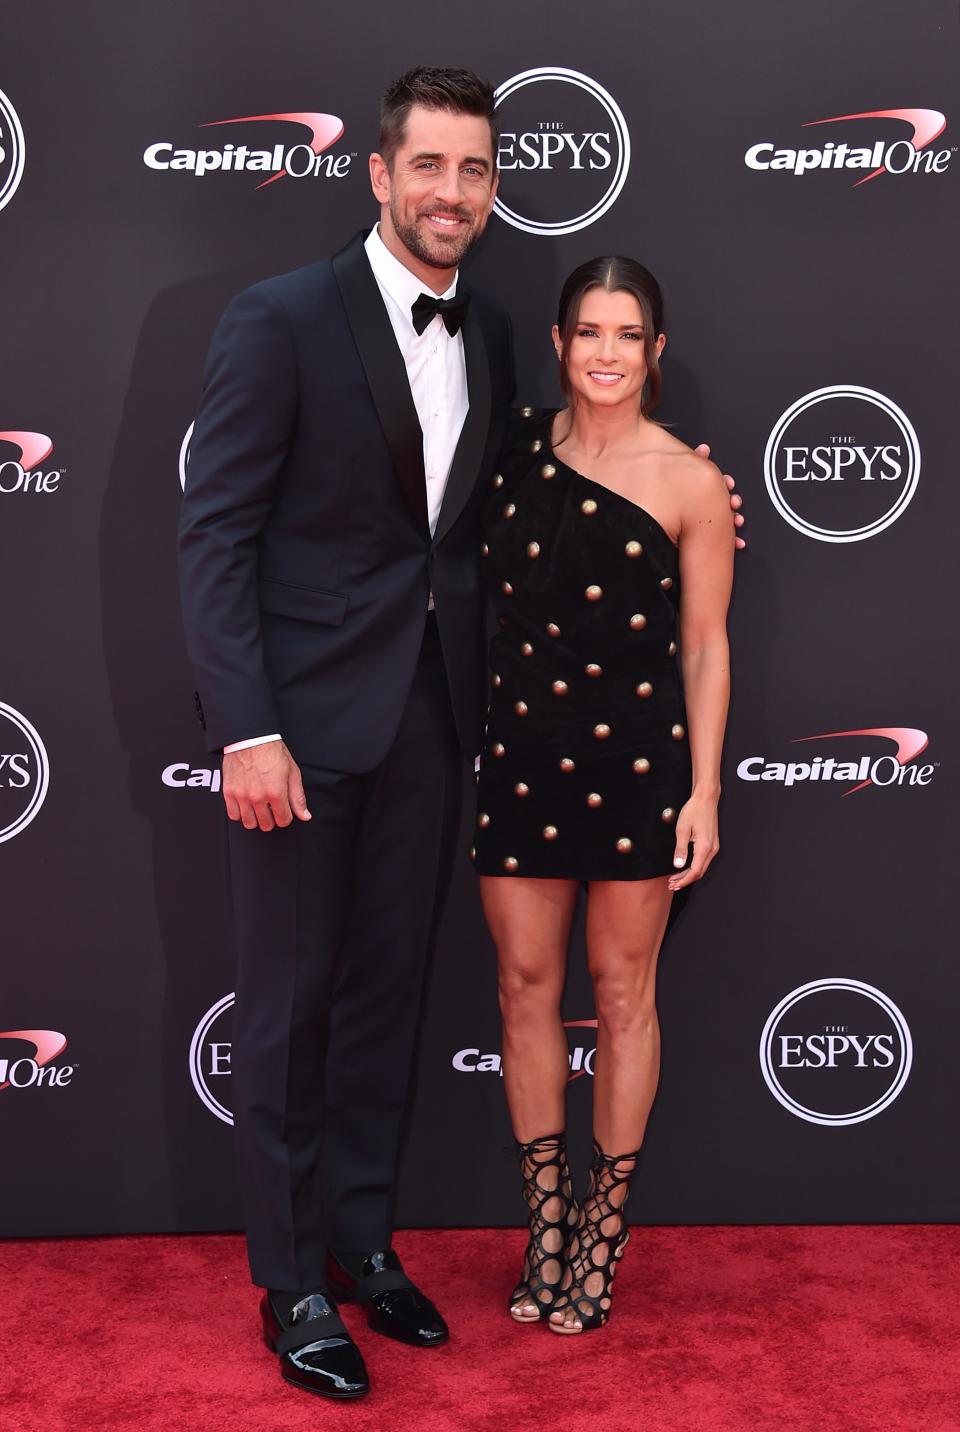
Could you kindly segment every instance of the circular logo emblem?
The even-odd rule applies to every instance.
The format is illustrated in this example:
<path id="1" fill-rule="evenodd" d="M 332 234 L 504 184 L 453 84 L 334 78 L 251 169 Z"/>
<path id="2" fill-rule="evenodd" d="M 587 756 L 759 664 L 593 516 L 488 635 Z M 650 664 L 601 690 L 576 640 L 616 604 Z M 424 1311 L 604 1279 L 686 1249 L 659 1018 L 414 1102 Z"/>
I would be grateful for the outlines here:
<path id="1" fill-rule="evenodd" d="M 916 491 L 922 462 L 916 432 L 902 409 L 885 395 L 865 387 L 841 384 L 818 389 L 797 400 L 782 414 L 768 438 L 763 462 L 767 491 L 780 516 L 803 535 L 833 544 L 862 541 L 886 529 L 902 515 Z"/>
<path id="2" fill-rule="evenodd" d="M 0 844 L 11 839 L 22 832 L 36 816 L 46 796 L 49 782 L 49 762 L 46 750 L 36 729 L 22 714 L 7 704 L 0 702 Z"/>
<path id="3" fill-rule="evenodd" d="M 23 131 L 15 109 L 5 94 L 0 90 L 0 209 L 4 208 L 13 197 L 21 181 L 24 166 L 25 150 Z"/>
<path id="4" fill-rule="evenodd" d="M 592 78 L 573 70 L 557 67 L 542 67 L 524 71 L 501 84 L 494 94 L 501 134 L 498 156 L 500 183 L 493 210 L 508 224 L 532 234 L 562 236 L 583 229 L 602 217 L 612 207 L 626 182 L 630 161 L 630 137 L 624 116 L 614 98 Z"/>
<path id="5" fill-rule="evenodd" d="M 190 449 L 195 423 L 191 422 L 182 441 L 179 454 L 179 472 L 181 489 L 185 490 L 186 474 L 190 453 Z"/>
<path id="6" fill-rule="evenodd" d="M 233 1126 L 233 1114 L 228 1106 L 231 1068 L 232 1034 L 232 1013 L 235 997 L 232 992 L 219 1000 L 203 1015 L 196 1028 L 190 1045 L 189 1064 L 191 1079 L 198 1096 L 209 1111 L 226 1124 Z"/>
<path id="7" fill-rule="evenodd" d="M 766 1021 L 760 1041 L 760 1063 L 765 1082 L 777 1101 L 798 1118 L 825 1126 L 844 1126 L 864 1122 L 886 1109 L 900 1095 L 910 1073 L 913 1052 L 910 1031 L 900 1010 L 885 993 L 861 981 L 840 978 L 817 980 L 801 986 L 783 998 Z"/>

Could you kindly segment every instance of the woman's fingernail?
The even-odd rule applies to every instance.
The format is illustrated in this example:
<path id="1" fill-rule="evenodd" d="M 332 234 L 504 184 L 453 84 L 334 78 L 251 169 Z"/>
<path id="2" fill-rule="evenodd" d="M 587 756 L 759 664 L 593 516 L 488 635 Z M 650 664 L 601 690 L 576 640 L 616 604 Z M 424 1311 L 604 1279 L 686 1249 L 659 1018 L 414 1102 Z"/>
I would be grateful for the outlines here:
<path id="1" fill-rule="evenodd" d="M 674 860 L 674 866 L 677 868 L 682 868 L 685 862 L 683 857 L 677 856 Z"/>

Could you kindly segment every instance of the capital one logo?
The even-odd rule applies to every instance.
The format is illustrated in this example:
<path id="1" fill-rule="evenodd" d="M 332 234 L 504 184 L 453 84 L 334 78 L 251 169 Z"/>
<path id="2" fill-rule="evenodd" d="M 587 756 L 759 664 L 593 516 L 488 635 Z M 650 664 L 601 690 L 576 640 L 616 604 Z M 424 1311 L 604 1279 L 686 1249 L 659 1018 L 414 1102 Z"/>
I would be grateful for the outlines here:
<path id="1" fill-rule="evenodd" d="M 21 833 L 36 817 L 46 796 L 49 782 L 49 762 L 46 750 L 38 732 L 24 715 L 8 704 L 0 702 L 0 843 L 10 840 Z"/>
<path id="2" fill-rule="evenodd" d="M 53 452 L 53 443 L 50 437 L 43 433 L 21 430 L 0 430 L 0 495 L 17 493 L 50 494 L 58 490 L 62 474 L 61 470 L 53 468 L 44 471 L 42 466 Z M 16 457 L 6 456 L 11 451 L 16 451 Z"/>
<path id="3" fill-rule="evenodd" d="M 799 178 L 809 172 L 826 170 L 869 171 L 854 180 L 852 187 L 858 187 L 885 174 L 943 174 L 956 152 L 952 147 L 935 151 L 928 148 L 946 129 L 946 118 L 942 112 L 930 109 L 903 108 L 861 112 L 805 122 L 803 128 L 856 123 L 856 131 L 841 131 L 844 137 L 838 141 L 831 140 L 819 146 L 778 148 L 772 141 L 765 140 L 750 146 L 744 156 L 745 166 L 756 171 L 789 173 Z M 892 121 L 908 126 L 911 134 L 891 139 L 877 136 L 883 121 Z M 863 121 L 872 121 L 868 130 Z"/>
<path id="4" fill-rule="evenodd" d="M 500 182 L 494 210 L 506 223 L 532 234 L 560 236 L 581 230 L 600 219 L 615 203 L 626 181 L 630 163 L 630 138 L 626 122 L 617 102 L 598 82 L 574 70 L 557 67 L 541 67 L 522 72 L 503 82 L 494 93 L 501 134 L 498 155 Z"/>
<path id="5" fill-rule="evenodd" d="M 828 743 L 856 738 L 861 750 L 836 746 L 830 755 L 813 754 L 797 761 L 770 760 L 764 755 L 749 756 L 737 765 L 737 777 L 746 782 L 778 782 L 788 788 L 800 784 L 812 783 L 845 785 L 850 788 L 841 793 L 845 797 L 870 787 L 927 787 L 930 783 L 940 762 L 916 764 L 916 760 L 929 746 L 927 733 L 917 728 L 861 728 L 796 738 L 791 744 Z M 863 749 L 875 737 L 894 746 L 894 751 L 881 754 Z"/>
<path id="6" fill-rule="evenodd" d="M 905 1018 L 892 999 L 877 988 L 854 979 L 837 978 L 812 981 L 793 990 L 778 1003 L 764 1025 L 759 1049 L 762 1077 L 773 1096 L 788 1112 L 805 1121 L 831 1127 L 846 1126 L 867 1121 L 884 1111 L 901 1094 L 911 1071 L 913 1052 L 911 1034 Z"/>
<path id="7" fill-rule="evenodd" d="M 23 173 L 25 158 L 25 147 L 23 131 L 16 111 L 7 96 L 0 90 L 0 211 L 10 202 L 19 186 Z"/>
<path id="8" fill-rule="evenodd" d="M 67 1045 L 67 1038 L 57 1030 L 27 1030 L 0 1031 L 0 1094 L 7 1090 L 37 1089 L 42 1088 L 55 1089 L 64 1088 L 71 1082 L 76 1066 L 68 1064 L 56 1065 L 52 1062 L 63 1052 Z"/>
<path id="9" fill-rule="evenodd" d="M 248 143 L 227 140 L 215 148 L 177 148 L 169 139 L 148 144 L 143 155 L 144 165 L 154 171 L 190 173 L 198 179 L 214 173 L 241 173 L 266 174 L 255 187 L 261 189 L 286 177 L 340 179 L 349 172 L 352 156 L 348 154 L 333 155 L 326 152 L 343 136 L 345 126 L 337 116 L 320 112 L 284 112 L 271 114 L 249 115 L 201 124 L 200 129 L 218 129 L 228 126 L 270 124 L 275 130 L 278 125 L 292 125 L 307 132 L 308 138 L 292 144 L 277 142 L 266 148 L 251 147 Z"/>
<path id="10" fill-rule="evenodd" d="M 231 1126 L 235 1123 L 229 1101 L 232 1046 L 232 1016 L 236 995 L 229 993 L 213 1004 L 200 1019 L 192 1038 L 189 1053 L 189 1069 L 192 1082 L 198 1096 L 206 1108 L 218 1119 Z"/>
<path id="11" fill-rule="evenodd" d="M 181 489 L 185 490 L 186 477 L 190 454 L 190 449 L 195 425 L 192 421 L 186 431 L 180 446 L 178 466 Z"/>
<path id="12" fill-rule="evenodd" d="M 847 383 L 816 389 L 793 402 L 774 424 L 763 455 L 766 490 L 777 512 L 793 529 L 815 540 L 837 544 L 863 541 L 887 529 L 903 514 L 917 490 L 921 464 L 920 446 L 914 427 L 902 409 L 890 398 L 870 388 Z"/>
<path id="13" fill-rule="evenodd" d="M 575 1034 L 567 1035 L 570 1046 L 568 1083 L 587 1075 L 592 1076 L 594 1072 L 596 1019 L 564 1021 L 564 1028 L 569 1031 L 589 1030 L 594 1032 L 594 1036 Z M 502 1076 L 502 1061 L 499 1053 L 482 1053 L 479 1047 L 466 1047 L 453 1054 L 451 1062 L 453 1069 L 463 1073 L 496 1073 Z"/>

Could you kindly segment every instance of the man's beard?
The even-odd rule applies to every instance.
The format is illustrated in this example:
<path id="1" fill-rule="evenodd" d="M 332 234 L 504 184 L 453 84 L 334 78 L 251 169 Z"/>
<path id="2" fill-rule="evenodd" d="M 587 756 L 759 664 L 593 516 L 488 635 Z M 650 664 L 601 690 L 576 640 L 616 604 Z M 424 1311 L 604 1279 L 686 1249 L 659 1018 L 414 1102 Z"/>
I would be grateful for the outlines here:
<path id="1" fill-rule="evenodd" d="M 404 223 L 391 203 L 391 218 L 394 230 L 407 249 L 421 262 L 440 269 L 456 268 L 476 238 L 476 227 L 471 222 L 472 216 L 460 210 L 435 208 L 427 212 L 452 215 L 466 222 L 462 231 L 446 240 L 439 236 L 426 236 L 413 224 Z"/>

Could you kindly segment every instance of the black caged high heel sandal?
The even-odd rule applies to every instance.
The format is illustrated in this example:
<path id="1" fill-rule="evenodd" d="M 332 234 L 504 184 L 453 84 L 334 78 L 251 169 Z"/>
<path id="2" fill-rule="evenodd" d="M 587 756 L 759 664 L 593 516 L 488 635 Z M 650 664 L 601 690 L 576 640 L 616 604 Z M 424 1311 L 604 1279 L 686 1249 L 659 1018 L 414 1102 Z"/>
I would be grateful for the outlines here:
<path id="1" fill-rule="evenodd" d="M 516 1145 L 521 1158 L 524 1197 L 529 1213 L 530 1238 L 525 1254 L 521 1278 L 510 1297 L 510 1315 L 519 1323 L 539 1322 L 555 1307 L 566 1266 L 566 1252 L 576 1224 L 577 1210 L 573 1198 L 563 1132 Z"/>
<path id="2" fill-rule="evenodd" d="M 568 1250 L 566 1272 L 549 1318 L 550 1330 L 562 1335 L 570 1335 L 601 1328 L 608 1320 L 611 1308 L 613 1280 L 629 1238 L 624 1210 L 629 1190 L 629 1185 L 640 1151 L 610 1157 L 594 1142 L 594 1156 L 590 1171 L 587 1194 Z"/>

